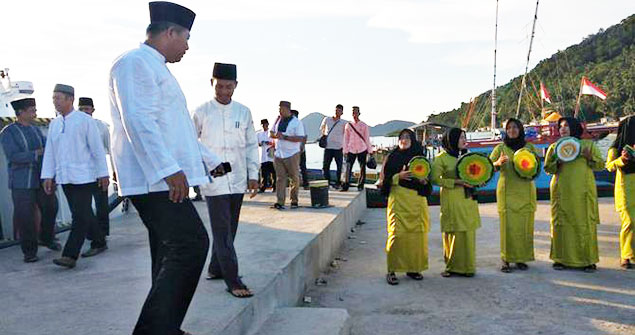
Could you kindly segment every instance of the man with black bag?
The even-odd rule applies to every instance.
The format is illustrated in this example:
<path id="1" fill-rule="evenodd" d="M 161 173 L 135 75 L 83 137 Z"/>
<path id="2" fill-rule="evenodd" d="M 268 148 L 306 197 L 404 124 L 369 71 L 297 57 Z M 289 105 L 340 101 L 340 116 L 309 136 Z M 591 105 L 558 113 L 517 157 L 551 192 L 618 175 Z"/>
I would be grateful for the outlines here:
<path id="1" fill-rule="evenodd" d="M 351 177 L 353 164 L 354 164 L 356 159 L 360 167 L 360 175 L 358 181 L 358 190 L 363 190 L 365 181 L 366 173 L 367 155 L 373 153 L 370 141 L 370 133 L 368 125 L 359 119 L 360 112 L 358 106 L 354 106 L 352 109 L 353 122 L 347 123 L 345 127 L 344 136 L 343 152 L 346 159 L 346 176 L 345 176 L 341 191 L 346 192 L 349 188 L 349 182 Z"/>
<path id="2" fill-rule="evenodd" d="M 331 117 L 325 117 L 322 122 L 320 127 L 320 131 L 322 135 L 319 141 L 319 146 L 325 149 L 323 161 L 323 171 L 324 179 L 330 182 L 330 166 L 333 159 L 334 159 L 337 167 L 337 172 L 334 187 L 339 190 L 340 186 L 340 179 L 342 168 L 343 152 L 342 154 L 344 131 L 346 121 L 342 120 L 341 117 L 343 113 L 343 105 L 337 104 L 335 111 L 335 116 Z"/>

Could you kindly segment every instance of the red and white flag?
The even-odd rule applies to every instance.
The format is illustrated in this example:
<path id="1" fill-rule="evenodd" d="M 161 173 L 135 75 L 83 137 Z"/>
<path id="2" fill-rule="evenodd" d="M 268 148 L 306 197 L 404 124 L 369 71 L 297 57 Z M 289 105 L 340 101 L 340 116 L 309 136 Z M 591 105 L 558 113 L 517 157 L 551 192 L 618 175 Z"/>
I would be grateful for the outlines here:
<path id="1" fill-rule="evenodd" d="M 593 95 L 603 100 L 607 99 L 607 94 L 588 80 L 586 77 L 583 77 L 582 80 L 580 92 L 581 95 Z"/>
<path id="2" fill-rule="evenodd" d="M 548 102 L 548 103 L 552 103 L 550 97 L 550 95 L 546 88 L 542 82 L 540 82 L 540 95 L 542 100 Z"/>

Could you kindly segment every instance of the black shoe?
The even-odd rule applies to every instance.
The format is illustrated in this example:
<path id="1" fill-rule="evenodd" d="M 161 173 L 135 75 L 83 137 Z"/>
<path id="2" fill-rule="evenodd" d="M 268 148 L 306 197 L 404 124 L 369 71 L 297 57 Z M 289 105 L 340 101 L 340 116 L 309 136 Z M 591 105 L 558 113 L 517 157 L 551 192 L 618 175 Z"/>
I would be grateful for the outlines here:
<path id="1" fill-rule="evenodd" d="M 559 270 L 557 271 L 564 270 L 565 268 L 565 266 L 563 264 L 559 263 L 553 263 L 552 266 L 554 270 Z"/>
<path id="2" fill-rule="evenodd" d="M 361 186 L 358 186 L 357 188 L 359 192 L 360 190 L 360 192 L 364 190 L 364 186 L 359 187 Z"/>
<path id="3" fill-rule="evenodd" d="M 260 189 L 259 188 L 258 193 L 263 193 L 266 191 L 264 189 Z"/>
<path id="4" fill-rule="evenodd" d="M 36 262 L 40 259 L 36 256 L 38 255 L 33 255 L 31 256 L 24 256 L 24 262 L 27 263 L 31 263 Z"/>
<path id="5" fill-rule="evenodd" d="M 71 269 L 69 268 L 74 268 L 76 265 L 76 260 L 69 257 L 62 257 L 53 260 L 53 263 L 59 266 L 65 267 Z"/>
<path id="6" fill-rule="evenodd" d="M 347 192 L 348 191 L 348 187 L 343 187 L 338 191 L 341 192 Z"/>
<path id="7" fill-rule="evenodd" d="M 95 256 L 107 250 L 109 248 L 106 246 L 102 246 L 104 247 L 94 248 L 92 247 L 87 251 L 81 254 L 81 256 L 85 258 Z"/>
<path id="8" fill-rule="evenodd" d="M 53 251 L 61 251 L 62 249 L 62 247 L 60 243 L 56 241 L 54 241 L 49 244 L 48 244 L 44 246 Z"/>
<path id="9" fill-rule="evenodd" d="M 299 208 L 299 207 L 298 203 L 291 203 L 290 207 L 291 209 L 295 209 Z"/>
<path id="10" fill-rule="evenodd" d="M 283 205 L 277 203 L 273 204 L 270 208 L 279 210 L 283 210 L 286 208 Z"/>

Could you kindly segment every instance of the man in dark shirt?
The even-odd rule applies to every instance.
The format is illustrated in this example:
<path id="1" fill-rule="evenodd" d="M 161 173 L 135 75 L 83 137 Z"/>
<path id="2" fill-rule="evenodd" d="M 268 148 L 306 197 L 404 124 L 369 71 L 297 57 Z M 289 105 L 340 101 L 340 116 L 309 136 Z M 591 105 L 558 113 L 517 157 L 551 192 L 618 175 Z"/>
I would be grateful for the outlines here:
<path id="1" fill-rule="evenodd" d="M 16 121 L 3 129 L 0 133 L 0 138 L 8 163 L 9 188 L 11 189 L 14 208 L 14 221 L 17 227 L 25 262 L 37 262 L 38 239 L 36 219 L 36 210 L 41 212 L 41 228 L 39 234 L 39 244 L 56 251 L 61 250 L 61 245 L 54 239 L 54 229 L 58 206 L 57 199 L 55 193 L 49 195 L 44 192 L 40 182 L 40 173 L 42 165 L 42 157 L 46 141 L 40 130 L 31 124 L 36 117 L 36 104 L 34 98 L 27 98 L 14 101 L 11 104 L 16 114 Z"/>

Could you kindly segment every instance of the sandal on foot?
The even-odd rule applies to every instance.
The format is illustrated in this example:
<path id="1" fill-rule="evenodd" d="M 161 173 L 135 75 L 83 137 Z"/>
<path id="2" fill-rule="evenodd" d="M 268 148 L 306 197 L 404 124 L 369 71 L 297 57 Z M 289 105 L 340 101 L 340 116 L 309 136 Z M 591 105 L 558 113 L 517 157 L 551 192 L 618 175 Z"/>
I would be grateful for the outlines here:
<path id="1" fill-rule="evenodd" d="M 500 270 L 500 271 L 504 273 L 511 273 L 512 271 L 512 270 L 508 262 L 504 262 L 503 260 Z"/>
<path id="2" fill-rule="evenodd" d="M 399 283 L 399 281 L 394 272 L 393 272 L 386 274 L 386 280 L 388 284 L 393 285 L 398 285 Z"/>
<path id="3" fill-rule="evenodd" d="M 208 273 L 206 277 L 206 280 L 214 280 L 223 279 L 223 277 L 224 276 L 215 274 L 209 273 Z"/>
<path id="4" fill-rule="evenodd" d="M 553 263 L 552 266 L 554 270 L 564 270 L 565 268 L 565 266 L 563 264 L 559 263 Z"/>
<path id="5" fill-rule="evenodd" d="M 632 268 L 632 264 L 631 264 L 629 259 L 624 259 L 626 260 L 622 260 L 620 264 L 621 268 L 626 269 L 630 269 Z"/>
<path id="6" fill-rule="evenodd" d="M 277 203 L 273 204 L 270 208 L 279 210 L 283 210 L 286 208 L 283 205 Z"/>
<path id="7" fill-rule="evenodd" d="M 410 272 L 406 273 L 407 276 L 414 280 L 421 281 L 419 280 L 423 280 L 423 275 L 421 273 L 415 272 Z"/>
<path id="8" fill-rule="evenodd" d="M 524 271 L 529 269 L 527 268 L 529 268 L 527 264 L 523 263 L 516 263 L 518 269 Z"/>
<path id="9" fill-rule="evenodd" d="M 453 276 L 453 273 L 448 271 L 445 271 L 441 273 L 441 276 L 447 278 Z"/>
<path id="10" fill-rule="evenodd" d="M 583 271 L 587 273 L 591 273 L 595 272 L 597 268 L 596 268 L 595 264 L 591 265 L 590 265 L 583 268 Z"/>
<path id="11" fill-rule="evenodd" d="M 253 292 L 246 286 L 242 286 L 244 287 L 239 287 L 231 289 L 226 289 L 231 295 L 237 298 L 249 298 L 253 296 Z M 242 294 L 238 293 L 241 291 L 245 292 Z"/>

